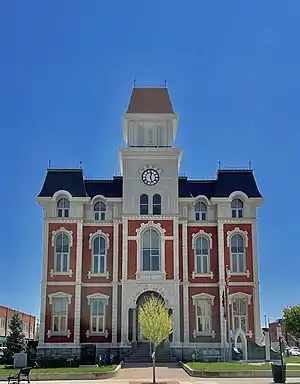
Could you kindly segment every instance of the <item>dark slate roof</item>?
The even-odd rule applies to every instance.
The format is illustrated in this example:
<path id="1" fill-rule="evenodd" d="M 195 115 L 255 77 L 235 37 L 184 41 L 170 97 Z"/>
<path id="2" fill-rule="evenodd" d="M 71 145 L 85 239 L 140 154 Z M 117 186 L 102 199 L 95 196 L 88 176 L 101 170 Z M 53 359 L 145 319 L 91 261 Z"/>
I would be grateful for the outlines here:
<path id="1" fill-rule="evenodd" d="M 85 197 L 87 196 L 84 183 L 83 173 L 83 169 L 48 169 L 46 177 L 41 191 L 37 197 L 53 197 L 54 193 L 60 190 L 65 190 L 69 192 L 73 197 Z"/>
<path id="2" fill-rule="evenodd" d="M 88 196 L 92 198 L 97 195 L 102 195 L 105 197 L 122 197 L 122 188 L 123 184 L 121 175 L 110 180 L 84 180 L 82 169 L 67 169 L 63 170 L 53 169 L 48 170 L 41 192 L 38 197 L 52 197 L 54 193 L 60 190 L 66 190 L 74 197 L 84 197 Z M 209 199 L 212 197 L 228 197 L 233 191 L 242 191 L 249 197 L 262 197 L 257 187 L 255 179 L 252 170 L 246 170 L 238 171 L 232 170 L 219 170 L 216 179 L 207 181 L 197 180 L 189 180 L 185 177 L 179 177 L 178 182 L 179 192 L 179 196 L 184 198 L 193 197 L 200 195 L 204 195 Z"/>
<path id="3" fill-rule="evenodd" d="M 169 93 L 167 88 L 133 88 L 130 100 L 127 111 L 127 113 L 174 113 L 170 98 Z"/>
<path id="4" fill-rule="evenodd" d="M 120 176 L 118 177 L 114 177 L 113 180 L 85 180 L 85 186 L 88 196 L 92 198 L 97 195 L 102 195 L 105 197 L 122 197 L 122 184 L 123 186 L 122 177 Z"/>

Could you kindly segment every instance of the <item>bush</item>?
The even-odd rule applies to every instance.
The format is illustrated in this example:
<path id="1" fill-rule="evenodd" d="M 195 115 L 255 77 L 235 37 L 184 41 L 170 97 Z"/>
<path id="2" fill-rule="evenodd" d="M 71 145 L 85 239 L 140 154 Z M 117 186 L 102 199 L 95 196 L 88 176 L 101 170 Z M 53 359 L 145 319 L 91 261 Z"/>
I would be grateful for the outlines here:
<path id="1" fill-rule="evenodd" d="M 36 360 L 36 364 L 37 363 L 39 368 L 56 368 L 75 367 L 79 367 L 80 360 L 77 358 L 75 358 L 70 361 L 69 359 L 65 359 L 61 358 L 53 359 L 47 358 L 49 359 L 43 358 L 45 359 L 40 359 Z"/>

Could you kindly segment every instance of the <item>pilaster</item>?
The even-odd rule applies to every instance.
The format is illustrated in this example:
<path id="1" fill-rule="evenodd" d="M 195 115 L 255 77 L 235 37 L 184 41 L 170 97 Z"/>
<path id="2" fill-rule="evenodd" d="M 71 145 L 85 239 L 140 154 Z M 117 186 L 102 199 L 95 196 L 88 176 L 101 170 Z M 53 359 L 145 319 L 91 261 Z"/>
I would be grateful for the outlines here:
<path id="1" fill-rule="evenodd" d="M 113 281 L 112 304 L 112 344 L 115 345 L 117 344 L 117 322 L 118 302 L 118 249 L 119 241 L 118 243 L 119 231 L 119 222 L 118 220 L 114 220 L 114 224 L 113 247 Z"/>
<path id="2" fill-rule="evenodd" d="M 74 341 L 75 345 L 80 345 L 80 329 L 81 307 L 81 292 L 82 270 L 82 260 L 83 238 L 83 221 L 79 220 L 77 223 L 77 238 L 76 261 L 76 274 L 75 297 L 75 302 L 74 325 Z"/>
<path id="3" fill-rule="evenodd" d="M 122 245 L 123 243 L 122 250 L 122 304 L 121 309 L 122 307 L 121 314 L 121 341 L 122 345 L 128 345 L 128 313 L 129 309 L 127 306 L 127 302 L 125 302 L 124 283 L 127 279 L 128 252 L 128 220 L 125 216 L 122 219 L 123 232 L 122 235 Z"/>
<path id="4" fill-rule="evenodd" d="M 44 220 L 44 232 L 43 255 L 42 277 L 41 288 L 41 306 L 40 313 L 39 336 L 39 341 L 42 345 L 45 341 L 45 323 L 46 311 L 47 289 L 47 278 L 48 272 L 47 274 L 48 266 L 48 254 L 49 232 L 49 225 L 48 221 Z"/>
<path id="5" fill-rule="evenodd" d="M 218 220 L 217 231 L 218 229 L 218 250 L 219 272 L 219 292 L 220 314 L 220 327 L 221 343 L 225 351 L 226 341 L 226 325 L 224 313 L 223 302 L 222 297 L 223 299 L 223 293 L 225 290 L 225 260 L 224 251 L 224 224 L 222 220 Z"/>
<path id="6" fill-rule="evenodd" d="M 253 281 L 254 285 L 253 290 L 253 294 L 254 316 L 254 330 L 255 342 L 259 344 L 261 340 L 260 311 L 259 286 L 258 275 L 258 264 L 257 243 L 256 220 L 253 222 L 251 226 L 252 232 L 252 248 L 253 270 Z"/>
<path id="7" fill-rule="evenodd" d="M 182 259 L 183 271 L 183 309 L 184 317 L 183 321 L 184 337 L 184 344 L 188 344 L 189 342 L 189 301 L 188 290 L 189 292 L 188 283 L 188 250 L 187 227 L 187 221 L 183 221 L 182 224 L 182 255 L 183 261 Z"/>

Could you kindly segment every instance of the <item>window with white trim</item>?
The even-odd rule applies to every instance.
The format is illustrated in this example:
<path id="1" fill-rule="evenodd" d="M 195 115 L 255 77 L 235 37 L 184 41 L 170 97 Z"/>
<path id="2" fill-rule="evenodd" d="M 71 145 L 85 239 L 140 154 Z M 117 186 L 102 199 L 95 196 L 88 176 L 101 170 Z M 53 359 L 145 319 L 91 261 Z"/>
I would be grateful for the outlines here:
<path id="1" fill-rule="evenodd" d="M 243 218 L 243 203 L 240 199 L 236 198 L 232 200 L 231 205 L 232 218 Z"/>
<path id="2" fill-rule="evenodd" d="M 248 331 L 248 299 L 246 298 L 241 298 L 233 300 L 232 305 L 232 309 L 233 329 L 235 330 L 242 329 L 246 334 Z"/>
<path id="3" fill-rule="evenodd" d="M 106 241 L 104 237 L 102 236 L 97 236 L 93 238 L 92 253 L 92 273 L 96 274 L 105 273 L 106 271 Z"/>
<path id="4" fill-rule="evenodd" d="M 142 267 L 142 271 L 158 271 L 161 269 L 160 262 L 160 236 L 156 230 L 149 228 L 143 233 L 142 238 L 142 263 L 141 261 Z"/>
<path id="5" fill-rule="evenodd" d="M 206 274 L 210 273 L 210 258 L 209 241 L 207 237 L 205 236 L 198 236 L 195 242 L 195 270 L 196 274 Z"/>
<path id="6" fill-rule="evenodd" d="M 196 305 L 195 309 L 196 313 L 196 332 L 199 333 L 211 333 L 212 331 L 212 311 L 211 300 L 200 299 L 196 301 Z"/>
<path id="7" fill-rule="evenodd" d="M 90 322 L 91 330 L 92 333 L 104 333 L 105 329 L 105 321 L 106 307 L 106 303 L 104 300 L 100 299 L 93 299 L 90 304 L 91 318 Z"/>
<path id="8" fill-rule="evenodd" d="M 0 320 L 0 328 L 4 328 L 5 326 L 5 317 L 1 317 Z"/>
<path id="9" fill-rule="evenodd" d="M 161 196 L 159 194 L 155 194 L 154 196 L 153 194 L 153 208 L 152 206 L 153 210 L 153 215 L 160 215 L 161 213 Z"/>
<path id="10" fill-rule="evenodd" d="M 68 235 L 64 233 L 58 233 L 55 238 L 55 257 L 54 264 L 55 272 L 68 272 L 70 268 L 69 266 L 70 254 L 70 241 Z"/>
<path id="11" fill-rule="evenodd" d="M 69 216 L 69 211 L 70 205 L 68 199 L 64 198 L 61 198 L 57 203 L 57 217 L 62 218 L 68 218 Z"/>
<path id="12" fill-rule="evenodd" d="M 149 206 L 148 195 L 146 194 L 142 194 L 140 197 L 140 214 L 143 215 L 148 215 L 149 211 Z"/>
<path id="13" fill-rule="evenodd" d="M 230 241 L 230 248 L 231 264 L 230 271 L 233 273 L 245 273 L 246 271 L 246 263 L 245 242 L 244 238 L 240 233 L 236 233 L 231 236 Z"/>
<path id="14" fill-rule="evenodd" d="M 195 220 L 198 221 L 206 221 L 207 219 L 207 208 L 206 204 L 200 201 L 198 201 L 195 205 Z"/>
<path id="15" fill-rule="evenodd" d="M 68 298 L 52 298 L 52 330 L 53 332 L 62 333 L 67 333 L 68 309 Z"/>
<path id="16" fill-rule="evenodd" d="M 106 215 L 106 204 L 105 206 L 104 202 L 100 201 L 100 202 L 95 203 L 94 208 L 94 217 L 96 221 L 105 221 Z"/>

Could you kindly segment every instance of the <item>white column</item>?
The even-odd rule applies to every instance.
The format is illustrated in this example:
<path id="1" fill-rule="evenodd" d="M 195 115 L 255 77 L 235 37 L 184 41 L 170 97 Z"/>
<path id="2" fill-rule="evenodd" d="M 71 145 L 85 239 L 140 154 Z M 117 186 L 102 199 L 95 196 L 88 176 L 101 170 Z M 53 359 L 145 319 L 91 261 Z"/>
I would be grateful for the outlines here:
<path id="1" fill-rule="evenodd" d="M 135 342 L 136 340 L 136 310 L 134 307 L 132 310 L 132 341 Z"/>
<path id="2" fill-rule="evenodd" d="M 119 241 L 118 243 L 119 231 L 119 222 L 118 220 L 114 220 L 114 224 L 113 247 L 113 280 L 112 303 L 112 344 L 115 345 L 117 344 L 117 325 L 118 321 L 117 317 L 118 309 L 118 249 Z"/>
<path id="3" fill-rule="evenodd" d="M 224 249 L 224 226 L 223 221 L 219 220 L 218 221 L 218 250 L 219 272 L 219 289 L 220 311 L 220 329 L 221 341 L 221 345 L 222 345 L 224 349 L 226 345 L 226 333 L 225 327 L 224 309 L 222 303 L 223 291 L 224 293 L 225 287 L 225 272 Z"/>
<path id="4" fill-rule="evenodd" d="M 173 320 L 174 324 L 173 329 L 173 342 L 180 343 L 180 303 L 179 280 L 179 246 L 178 225 L 178 217 L 173 218 L 173 244 L 174 266 L 174 289 L 175 299 L 173 312 L 175 312 L 175 316 L 173 316 Z"/>
<path id="5" fill-rule="evenodd" d="M 75 302 L 74 325 L 74 344 L 80 346 L 80 329 L 81 307 L 81 293 L 82 271 L 82 259 L 83 237 L 83 221 L 80 219 L 77 223 L 77 238 L 76 261 L 76 275 L 75 298 Z"/>
<path id="6" fill-rule="evenodd" d="M 127 344 L 128 342 L 128 308 L 126 307 L 127 303 L 124 302 L 125 295 L 124 294 L 124 283 L 127 279 L 127 273 L 128 245 L 128 219 L 124 217 L 123 216 L 122 223 L 123 227 L 122 240 L 123 247 L 122 248 L 122 301 L 121 324 L 121 340 L 122 344 Z"/>
<path id="7" fill-rule="evenodd" d="M 188 291 L 189 293 L 188 282 L 189 278 L 188 273 L 188 250 L 187 227 L 187 221 L 183 221 L 182 224 L 182 242 L 183 272 L 183 305 L 184 319 L 183 323 L 184 333 L 184 344 L 188 344 L 190 339 L 189 334 L 189 296 Z"/>
<path id="8" fill-rule="evenodd" d="M 251 225 L 252 229 L 252 247 L 253 269 L 253 281 L 254 285 L 253 292 L 253 296 L 254 318 L 254 329 L 255 341 L 256 343 L 260 343 L 261 339 L 261 333 L 260 310 L 259 288 L 258 273 L 258 265 L 257 244 L 256 221 L 255 219 Z"/>
<path id="9" fill-rule="evenodd" d="M 49 225 L 48 221 L 44 220 L 44 231 L 43 254 L 43 262 L 42 271 L 41 294 L 41 305 L 40 312 L 39 335 L 39 341 L 40 347 L 45 341 L 45 319 L 46 311 L 47 289 L 47 278 L 48 272 L 47 274 L 48 266 L 48 256 L 49 234 Z"/>

